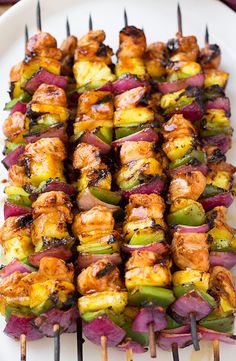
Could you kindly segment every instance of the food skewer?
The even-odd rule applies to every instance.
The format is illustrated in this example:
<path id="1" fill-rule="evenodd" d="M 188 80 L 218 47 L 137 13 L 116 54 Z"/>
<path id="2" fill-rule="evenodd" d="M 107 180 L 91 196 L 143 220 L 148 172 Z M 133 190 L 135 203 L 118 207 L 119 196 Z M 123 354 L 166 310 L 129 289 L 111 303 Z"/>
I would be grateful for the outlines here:
<path id="1" fill-rule="evenodd" d="M 183 35 L 182 26 L 182 14 L 181 10 L 180 5 L 178 2 L 177 11 L 178 27 L 178 32 L 181 36 Z"/>
<path id="2" fill-rule="evenodd" d="M 89 31 L 93 31 L 93 25 L 92 16 L 90 12 L 89 17 Z"/>

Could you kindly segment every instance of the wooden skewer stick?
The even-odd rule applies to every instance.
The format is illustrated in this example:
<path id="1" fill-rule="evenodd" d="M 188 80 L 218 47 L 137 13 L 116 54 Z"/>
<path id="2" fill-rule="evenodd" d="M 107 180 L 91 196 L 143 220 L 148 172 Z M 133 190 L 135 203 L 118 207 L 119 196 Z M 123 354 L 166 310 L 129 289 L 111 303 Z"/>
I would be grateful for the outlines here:
<path id="1" fill-rule="evenodd" d="M 213 349 L 214 361 L 220 361 L 220 351 L 219 344 L 219 340 L 214 340 L 213 343 Z"/>
<path id="2" fill-rule="evenodd" d="M 172 351 L 173 361 L 179 361 L 179 358 L 178 347 L 177 343 L 173 343 L 172 346 Z"/>
<path id="3" fill-rule="evenodd" d="M 38 31 L 42 31 L 41 15 L 41 10 L 40 1 L 38 1 L 36 10 L 36 14 L 37 26 Z"/>
<path id="4" fill-rule="evenodd" d="M 199 351 L 200 349 L 198 337 L 197 332 L 196 318 L 194 313 L 190 313 L 190 317 L 191 331 L 192 338 L 193 344 L 195 351 Z"/>
<path id="5" fill-rule="evenodd" d="M 89 31 L 92 31 L 93 29 L 93 25 L 91 13 L 89 15 Z"/>
<path id="6" fill-rule="evenodd" d="M 25 25 L 25 44 L 27 44 L 29 37 L 28 27 L 29 26 Z"/>
<path id="7" fill-rule="evenodd" d="M 126 361 L 133 361 L 133 352 L 132 348 L 129 348 L 126 352 Z"/>
<path id="8" fill-rule="evenodd" d="M 209 46 L 209 34 L 208 25 L 206 25 L 205 36 L 205 47 L 208 48 Z"/>
<path id="9" fill-rule="evenodd" d="M 54 324 L 53 328 L 54 334 L 54 361 L 60 361 L 60 325 L 58 324 Z"/>
<path id="10" fill-rule="evenodd" d="M 128 25 L 128 18 L 127 13 L 125 7 L 124 10 L 124 24 L 126 28 Z"/>
<path id="11" fill-rule="evenodd" d="M 151 358 L 156 358 L 156 342 L 154 328 L 153 322 L 150 322 L 149 327 L 149 333 L 148 331 L 149 337 L 149 342 L 150 354 Z"/>
<path id="12" fill-rule="evenodd" d="M 80 317 L 77 321 L 77 357 L 78 361 L 83 361 L 83 343 L 84 341 L 82 335 L 82 321 Z"/>
<path id="13" fill-rule="evenodd" d="M 105 336 L 101 336 L 101 345 L 102 357 L 102 361 L 108 361 L 107 345 L 107 337 Z"/>
<path id="14" fill-rule="evenodd" d="M 66 21 L 66 30 L 67 38 L 71 35 L 70 26 L 69 20 L 67 16 Z"/>
<path id="15" fill-rule="evenodd" d="M 26 361 L 26 336 L 25 334 L 21 334 L 20 339 L 20 350 L 21 356 L 20 360 L 22 361 Z"/>
<path id="16" fill-rule="evenodd" d="M 182 16 L 181 9 L 179 3 L 178 4 L 177 11 L 178 27 L 178 32 L 182 37 L 183 32 L 182 31 Z"/>

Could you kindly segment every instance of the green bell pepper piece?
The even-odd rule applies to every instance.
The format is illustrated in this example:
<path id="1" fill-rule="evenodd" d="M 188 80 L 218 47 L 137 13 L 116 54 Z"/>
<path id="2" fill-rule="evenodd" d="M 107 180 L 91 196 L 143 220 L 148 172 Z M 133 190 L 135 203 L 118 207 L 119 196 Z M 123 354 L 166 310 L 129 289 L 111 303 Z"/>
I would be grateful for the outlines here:
<path id="1" fill-rule="evenodd" d="M 200 130 L 200 136 L 203 138 L 213 136 L 220 134 L 229 134 L 231 132 L 231 128 L 230 127 L 226 127 L 218 128 L 216 127 L 210 130 Z"/>
<path id="2" fill-rule="evenodd" d="M 169 115 L 168 114 L 173 112 L 177 110 L 179 110 L 187 105 L 191 104 L 194 100 L 194 98 L 193 97 L 189 97 L 183 96 L 179 98 L 174 105 L 169 106 L 164 112 L 165 115 Z"/>
<path id="3" fill-rule="evenodd" d="M 117 251 L 119 247 L 117 242 L 116 242 L 112 244 L 103 244 L 105 245 L 99 244 L 87 244 L 78 246 L 77 249 L 79 252 L 97 254 L 111 254 Z"/>
<path id="4" fill-rule="evenodd" d="M 134 306 L 142 306 L 150 302 L 154 304 L 159 305 L 163 307 L 167 307 L 172 303 L 174 302 L 175 298 L 173 293 L 172 290 L 167 289 L 159 287 L 151 286 L 140 286 L 137 290 L 129 292 L 128 297 L 128 299 L 129 305 Z"/>
<path id="5" fill-rule="evenodd" d="M 184 165 L 186 165 L 195 160 L 201 163 L 205 164 L 206 162 L 206 157 L 205 153 L 199 150 L 192 150 L 191 153 L 190 153 L 186 155 L 182 158 L 174 161 L 169 164 L 169 169 L 174 169 Z"/>
<path id="6" fill-rule="evenodd" d="M 116 139 L 118 139 L 128 136 L 137 132 L 141 130 L 140 128 L 136 127 L 130 127 L 128 128 L 122 127 L 115 129 L 115 133 Z"/>
<path id="7" fill-rule="evenodd" d="M 24 306 L 20 307 L 16 307 L 8 305 L 7 305 L 5 309 L 5 316 L 7 321 L 10 318 L 11 314 L 22 315 L 28 316 L 32 315 L 32 313 L 30 307 Z"/>
<path id="8" fill-rule="evenodd" d="M 136 175 L 132 177 L 132 178 L 127 181 L 124 181 L 119 184 L 119 187 L 123 190 L 129 190 L 139 185 L 141 181 L 139 179 L 139 175 L 136 174 Z"/>
<path id="9" fill-rule="evenodd" d="M 100 138 L 100 139 L 106 143 L 111 144 L 113 137 L 113 128 L 107 127 L 101 127 L 96 131 L 95 135 Z"/>
<path id="10" fill-rule="evenodd" d="M 5 142 L 4 153 L 7 155 L 13 151 L 14 150 L 21 145 L 27 144 L 23 142 L 19 143 L 15 143 L 8 141 Z"/>
<path id="11" fill-rule="evenodd" d="M 172 318 L 168 315 L 166 315 L 167 321 L 167 325 L 166 329 L 168 329 L 168 330 L 177 328 L 181 326 L 182 325 L 178 323 Z"/>
<path id="12" fill-rule="evenodd" d="M 6 102 L 4 110 L 11 110 L 18 102 L 27 103 L 31 100 L 31 96 L 27 93 L 25 92 L 22 94 L 17 98 L 15 98 L 11 100 L 7 103 Z"/>
<path id="13" fill-rule="evenodd" d="M 48 299 L 47 300 L 43 302 L 39 305 L 31 309 L 31 312 L 35 315 L 39 315 L 46 312 L 53 307 L 53 306 L 52 302 Z"/>
<path id="14" fill-rule="evenodd" d="M 234 317 L 233 313 L 227 314 L 221 313 L 223 314 L 216 314 L 214 311 L 206 317 L 199 321 L 200 326 L 216 331 L 228 333 L 232 333 L 234 329 Z"/>
<path id="15" fill-rule="evenodd" d="M 30 199 L 29 198 L 30 194 L 26 193 L 23 188 L 14 186 L 7 186 L 4 191 L 7 196 L 7 201 L 8 201 L 15 204 L 25 206 L 31 206 L 32 203 Z"/>
<path id="16" fill-rule="evenodd" d="M 214 308 L 216 308 L 217 305 L 215 300 L 212 296 L 205 292 L 197 288 L 195 285 L 191 284 L 187 284 L 185 285 L 181 285 L 176 287 L 175 286 L 173 290 L 176 297 L 178 298 L 192 290 L 196 290 L 202 298 L 206 301 Z"/>
<path id="17" fill-rule="evenodd" d="M 198 205 L 194 203 L 177 211 L 172 213 L 167 216 L 167 220 L 168 224 L 173 225 L 182 225 L 197 226 L 201 225 L 205 223 L 205 213 Z"/>
<path id="18" fill-rule="evenodd" d="M 151 229 L 153 228 L 148 228 L 146 229 L 138 230 L 135 232 L 130 240 L 129 244 L 132 245 L 146 245 L 152 243 L 161 241 L 165 239 L 164 231 L 160 229 L 159 230 Z"/>
<path id="19" fill-rule="evenodd" d="M 99 187 L 94 187 L 90 186 L 89 189 L 93 196 L 106 203 L 116 205 L 121 201 L 122 197 L 120 193 L 121 192 L 113 192 L 105 189 L 97 188 Z"/>
<path id="20" fill-rule="evenodd" d="M 218 187 L 211 184 L 207 184 L 204 191 L 202 195 L 202 198 L 207 198 L 212 197 L 223 192 L 224 192 L 224 190 Z"/>
<path id="21" fill-rule="evenodd" d="M 86 312 L 83 314 L 81 314 L 81 317 L 84 321 L 89 322 L 98 317 L 104 314 L 104 310 L 100 310 L 102 311 Z"/>

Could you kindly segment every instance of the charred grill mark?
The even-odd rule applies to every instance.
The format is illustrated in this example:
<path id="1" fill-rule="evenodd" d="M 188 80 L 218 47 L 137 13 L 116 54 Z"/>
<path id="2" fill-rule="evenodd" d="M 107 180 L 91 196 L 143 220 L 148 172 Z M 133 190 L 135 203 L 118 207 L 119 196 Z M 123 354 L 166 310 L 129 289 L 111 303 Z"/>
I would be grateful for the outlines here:
<path id="1" fill-rule="evenodd" d="M 97 56 L 100 57 L 106 57 L 107 55 L 107 46 L 105 44 L 101 44 L 98 49 L 96 53 Z"/>
<path id="2" fill-rule="evenodd" d="M 109 101 L 109 103 L 113 101 L 113 96 L 110 94 L 107 95 L 100 99 L 95 103 L 95 105 L 99 105 L 103 103 L 108 103 Z"/>
<path id="3" fill-rule="evenodd" d="M 116 267 L 114 264 L 110 263 L 108 264 L 101 270 L 96 274 L 96 278 L 99 279 L 100 279 L 112 272 Z"/>
<path id="4" fill-rule="evenodd" d="M 27 227 L 32 224 L 32 216 L 29 214 L 21 216 L 17 219 L 16 225 L 16 228 L 19 229 L 21 229 Z"/>
<path id="5" fill-rule="evenodd" d="M 129 36 L 136 38 L 142 37 L 142 31 L 138 29 L 134 26 L 129 26 L 125 27 L 125 28 L 121 30 L 121 34 L 122 33 Z"/>

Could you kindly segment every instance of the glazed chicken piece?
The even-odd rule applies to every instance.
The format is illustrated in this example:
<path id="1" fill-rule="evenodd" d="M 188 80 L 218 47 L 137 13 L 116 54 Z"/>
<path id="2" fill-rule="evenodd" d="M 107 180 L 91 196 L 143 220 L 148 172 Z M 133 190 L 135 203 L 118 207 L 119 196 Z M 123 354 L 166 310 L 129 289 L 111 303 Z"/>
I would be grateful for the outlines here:
<path id="1" fill-rule="evenodd" d="M 167 46 L 168 49 L 170 54 L 170 59 L 172 62 L 181 61 L 196 61 L 198 57 L 199 51 L 199 47 L 197 43 L 197 40 L 195 36 L 191 36 L 183 37 L 180 33 L 176 33 L 177 37 L 168 41 Z"/>
<path id="2" fill-rule="evenodd" d="M 200 271 L 207 272 L 209 268 L 209 243 L 207 234 L 199 233 L 190 233 L 182 234 L 184 233 L 175 232 L 172 242 L 172 253 L 173 259 L 175 263 L 178 267 L 182 269 L 189 268 Z"/>
<path id="3" fill-rule="evenodd" d="M 6 137 L 10 140 L 12 140 L 18 136 L 26 132 L 25 127 L 26 116 L 20 112 L 17 111 L 12 114 L 9 115 L 4 121 L 3 128 L 3 132 Z"/>
<path id="4" fill-rule="evenodd" d="M 127 141 L 123 143 L 122 144 L 120 148 L 120 161 L 122 165 L 126 164 L 133 161 L 141 160 L 145 158 L 156 158 L 156 154 L 154 150 L 154 144 L 153 142 L 143 141 L 134 141 L 136 142 L 131 141 Z"/>
<path id="5" fill-rule="evenodd" d="M 195 136 L 196 134 L 196 130 L 192 123 L 186 119 L 180 114 L 175 114 L 172 118 L 165 123 L 164 123 L 163 127 L 162 134 L 166 142 L 173 140 L 173 139 L 188 136 Z"/>
<path id="6" fill-rule="evenodd" d="M 133 89 L 129 90 L 128 90 L 116 96 L 115 97 L 114 105 L 116 110 L 123 109 L 130 109 L 139 105 L 139 104 L 144 98 L 147 91 L 147 88 L 142 86 L 143 87 L 137 87 Z"/>
<path id="7" fill-rule="evenodd" d="M 147 251 L 134 251 L 129 259 L 126 263 L 126 270 L 130 270 L 136 268 L 141 268 L 145 266 L 154 266 L 159 260 L 163 258 L 157 252 Z"/>
<path id="8" fill-rule="evenodd" d="M 1 244 L 10 239 L 19 236 L 19 237 L 24 236 L 30 236 L 30 226 L 31 220 L 30 222 L 30 217 L 22 216 L 14 216 L 12 217 L 8 217 L 0 229 L 0 240 Z"/>
<path id="9" fill-rule="evenodd" d="M 75 51 L 75 61 L 87 61 L 102 62 L 108 65 L 111 63 L 111 57 L 113 53 L 111 48 L 103 43 L 105 39 L 105 32 L 102 30 L 97 30 L 95 31 L 91 31 L 80 39 L 78 40 L 77 44 L 77 48 Z"/>
<path id="10" fill-rule="evenodd" d="M 64 90 L 58 87 L 58 86 L 46 84 L 41 84 L 34 94 L 30 103 L 31 107 L 36 104 L 43 104 L 55 106 L 59 106 L 65 108 L 67 108 L 67 98 Z"/>
<path id="11" fill-rule="evenodd" d="M 151 195 L 143 194 L 133 194 L 135 195 L 131 195 L 129 199 L 129 203 L 126 208 L 126 222 L 132 222 L 149 218 L 156 220 L 162 219 L 165 210 L 165 206 L 163 198 L 156 194 L 149 194 Z"/>
<path id="12" fill-rule="evenodd" d="M 61 60 L 62 56 L 62 52 L 61 50 L 57 48 L 57 42 L 55 38 L 51 35 L 49 33 L 43 32 L 38 32 L 38 33 L 32 36 L 28 41 L 26 45 L 26 55 L 30 56 L 34 54 L 34 56 L 36 55 L 42 57 L 52 58 L 54 59 Z"/>
<path id="13" fill-rule="evenodd" d="M 64 221 L 70 223 L 72 222 L 72 205 L 70 201 L 70 197 L 68 195 L 61 191 L 50 191 L 52 192 L 48 192 L 40 194 L 35 202 L 34 201 L 32 205 L 33 211 L 33 217 L 34 219 L 41 215 L 42 214 L 46 215 L 56 210 L 56 211 L 61 213 L 64 217 Z"/>
<path id="14" fill-rule="evenodd" d="M 22 62 L 19 62 L 19 63 L 13 66 L 10 71 L 10 82 L 12 83 L 16 82 L 20 80 L 21 72 Z"/>
<path id="15" fill-rule="evenodd" d="M 212 270 L 210 278 L 210 283 L 209 287 L 212 295 L 216 297 L 222 296 L 228 300 L 230 304 L 233 308 L 236 308 L 236 293 L 233 278 L 231 272 L 225 268 L 220 266 L 214 266 Z"/>
<path id="16" fill-rule="evenodd" d="M 45 279 L 55 279 L 61 281 L 65 281 L 73 283 L 74 275 L 74 267 L 72 264 L 68 264 L 64 261 L 58 258 L 52 257 L 43 257 L 40 261 L 40 266 L 38 271 L 39 275 L 45 277 Z"/>
<path id="17" fill-rule="evenodd" d="M 78 116 L 76 121 L 87 121 L 91 119 L 102 121 L 107 120 L 113 120 L 113 93 L 106 91 L 88 91 L 81 94 L 78 103 L 78 107 L 77 112 Z"/>
<path id="18" fill-rule="evenodd" d="M 127 289 L 131 289 L 136 288 L 142 285 L 148 286 L 167 287 L 170 285 L 171 279 L 171 274 L 169 268 L 166 266 L 161 264 L 157 264 L 153 266 L 145 266 L 138 268 L 134 268 L 126 272 L 125 277 L 125 282 Z"/>
<path id="19" fill-rule="evenodd" d="M 22 187 L 22 186 L 26 184 L 28 179 L 25 173 L 25 168 L 22 166 L 16 165 L 12 165 L 14 166 L 11 166 L 8 172 L 9 180 L 16 186 Z"/>
<path id="20" fill-rule="evenodd" d="M 73 76 L 73 72 L 74 56 L 75 51 L 77 47 L 77 39 L 75 36 L 71 35 L 65 39 L 61 45 L 60 49 L 62 52 L 61 69 L 61 73 L 62 75 Z"/>
<path id="21" fill-rule="evenodd" d="M 190 198 L 194 200 L 197 200 L 201 195 L 204 191 L 206 184 L 206 177 L 199 171 L 193 171 L 191 172 L 178 174 L 173 177 L 170 183 L 169 192 L 169 198 L 171 202 L 172 202 L 178 198 Z"/>
<path id="22" fill-rule="evenodd" d="M 167 60 L 167 56 L 168 56 L 166 44 L 161 42 L 156 42 L 149 45 L 145 54 L 145 66 L 146 64 L 148 74 L 153 78 L 159 78 L 165 75 L 166 71 L 165 66 L 166 68 Z"/>
<path id="23" fill-rule="evenodd" d="M 101 157 L 100 150 L 96 147 L 90 144 L 85 143 L 81 143 L 79 144 L 78 144 L 74 152 L 73 157 L 73 167 L 76 169 L 80 169 L 80 170 L 88 167 L 89 168 L 96 168 L 99 164 L 103 163 L 101 161 Z"/>
<path id="24" fill-rule="evenodd" d="M 103 259 L 96 262 L 85 269 L 79 274 L 77 281 L 78 290 L 82 295 L 89 294 L 96 292 L 111 291 L 120 291 L 123 287 L 122 283 L 120 279 L 120 273 L 116 265 L 112 263 L 107 260 Z"/>
<path id="25" fill-rule="evenodd" d="M 211 226 L 211 228 L 216 227 L 226 226 L 227 225 L 226 220 L 227 212 L 227 208 L 223 206 L 219 206 L 215 207 L 210 211 L 207 214 L 207 219 Z"/>
<path id="26" fill-rule="evenodd" d="M 220 47 L 216 44 L 208 44 L 203 48 L 201 49 L 199 57 L 199 63 L 200 63 L 202 68 L 205 69 L 218 69 L 221 61 L 221 52 Z"/>
<path id="27" fill-rule="evenodd" d="M 111 211 L 107 208 L 103 206 L 96 206 L 94 207 L 88 211 L 82 212 L 76 215 L 74 220 L 73 227 L 73 231 L 75 235 L 78 235 L 84 232 L 86 233 L 92 231 L 100 232 L 101 231 L 106 231 L 110 232 L 113 231 L 115 223 L 112 211 Z"/>
<path id="28" fill-rule="evenodd" d="M 120 46 L 117 55 L 119 59 L 124 58 L 142 58 L 146 49 L 146 39 L 143 30 L 137 28 L 133 26 L 127 26 L 120 31 L 119 36 Z"/>

